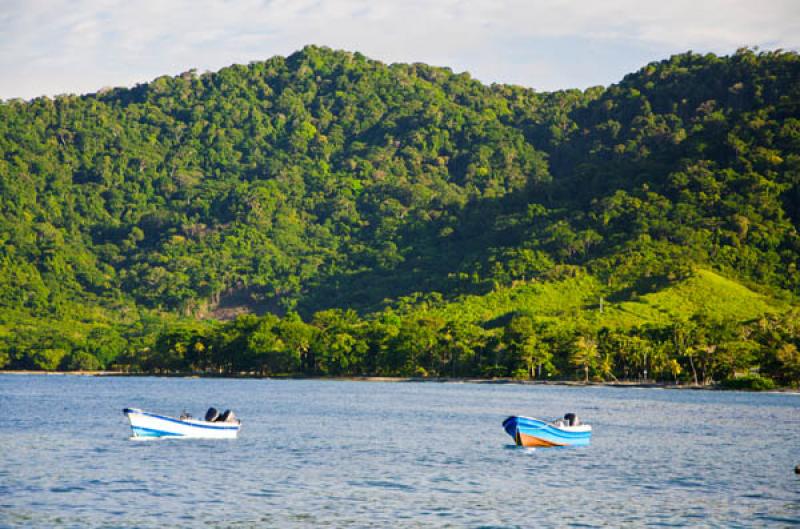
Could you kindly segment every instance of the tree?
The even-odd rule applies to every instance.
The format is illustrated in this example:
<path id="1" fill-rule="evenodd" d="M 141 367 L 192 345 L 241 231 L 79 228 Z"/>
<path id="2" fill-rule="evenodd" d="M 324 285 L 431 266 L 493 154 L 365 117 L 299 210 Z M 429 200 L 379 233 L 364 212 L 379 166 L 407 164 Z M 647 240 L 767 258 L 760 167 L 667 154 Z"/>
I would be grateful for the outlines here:
<path id="1" fill-rule="evenodd" d="M 652 374 L 651 366 L 655 350 L 651 341 L 645 337 L 641 336 L 632 336 L 628 342 L 630 349 L 630 357 L 634 368 L 642 379 L 647 380 Z"/>
<path id="2" fill-rule="evenodd" d="M 247 343 L 248 358 L 247 363 L 248 367 L 255 369 L 262 375 L 290 371 L 295 367 L 291 361 L 291 357 L 288 358 L 282 354 L 284 351 L 283 344 L 273 331 L 276 318 L 266 318 L 254 329 L 249 332 L 246 339 Z"/>
<path id="3" fill-rule="evenodd" d="M 672 343 L 675 349 L 675 353 L 677 357 L 684 357 L 688 359 L 692 374 L 694 385 L 698 385 L 698 378 L 694 360 L 696 355 L 696 350 L 694 346 L 696 326 L 688 321 L 677 321 L 672 325 L 671 336 Z"/>
<path id="4" fill-rule="evenodd" d="M 794 343 L 784 343 L 778 350 L 776 354 L 777 359 L 780 363 L 782 368 L 780 375 L 781 379 L 786 382 L 796 382 L 800 380 L 800 352 Z"/>
<path id="5" fill-rule="evenodd" d="M 601 358 L 598 366 L 598 370 L 601 377 L 605 380 L 611 379 L 617 382 L 617 378 L 614 374 L 614 370 L 613 357 L 610 353 L 605 353 Z"/>
<path id="6" fill-rule="evenodd" d="M 480 373 L 482 354 L 486 346 L 488 337 L 485 330 L 476 325 L 459 321 L 448 321 L 444 330 L 444 349 L 447 355 L 444 359 L 449 360 L 450 367 L 442 369 L 442 374 L 447 374 L 453 377 Z"/>
<path id="7" fill-rule="evenodd" d="M 93 355 L 84 351 L 73 351 L 65 360 L 65 368 L 70 371 L 94 371 L 101 368 L 101 362 Z"/>
<path id="8" fill-rule="evenodd" d="M 541 376 L 542 366 L 549 364 L 552 356 L 538 337 L 534 321 L 530 316 L 520 315 L 512 318 L 504 329 L 503 340 L 510 352 L 509 369 L 512 373 L 520 368 L 524 369 L 527 377 L 531 379 L 538 375 Z"/>
<path id="9" fill-rule="evenodd" d="M 57 369 L 61 363 L 62 359 L 66 356 L 67 352 L 63 349 L 57 348 L 46 348 L 35 351 L 30 357 L 35 368 L 47 371 L 53 371 Z"/>
<path id="10" fill-rule="evenodd" d="M 671 374 L 676 385 L 678 382 L 678 378 L 682 371 L 680 364 L 676 359 L 673 358 L 668 361 L 668 367 Z"/>
<path id="11" fill-rule="evenodd" d="M 570 357 L 570 362 L 574 367 L 583 368 L 584 374 L 584 383 L 589 383 L 589 369 L 595 367 L 598 360 L 598 353 L 596 340 L 592 337 L 582 335 L 577 338 L 574 345 L 574 349 Z"/>
<path id="12" fill-rule="evenodd" d="M 309 366 L 308 358 L 311 345 L 314 339 L 314 328 L 303 322 L 301 318 L 295 313 L 290 313 L 275 325 L 274 331 L 280 339 L 283 354 L 286 361 L 286 372 L 292 372 L 297 369 L 308 370 Z"/>

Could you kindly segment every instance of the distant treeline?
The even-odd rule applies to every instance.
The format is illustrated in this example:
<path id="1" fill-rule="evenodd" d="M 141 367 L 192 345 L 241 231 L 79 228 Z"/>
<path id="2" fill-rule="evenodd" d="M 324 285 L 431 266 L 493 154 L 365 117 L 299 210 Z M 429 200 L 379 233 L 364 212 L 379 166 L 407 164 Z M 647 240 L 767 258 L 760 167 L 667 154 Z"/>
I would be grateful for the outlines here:
<path id="1" fill-rule="evenodd" d="M 371 319 L 360 318 L 355 312 L 335 309 L 317 312 L 308 323 L 292 312 L 285 317 L 245 315 L 225 324 L 177 324 L 159 333 L 149 346 L 132 349 L 117 341 L 118 352 L 107 350 L 115 344 L 105 335 L 105 349 L 102 341 L 69 351 L 59 348 L 6 352 L 0 361 L 13 368 L 94 370 L 104 368 L 147 373 L 199 373 L 233 375 L 246 374 L 259 375 L 471 377 L 512 377 L 518 379 L 574 379 L 587 381 L 646 380 L 704 385 L 724 381 L 731 385 L 763 389 L 779 385 L 797 385 L 800 380 L 800 313 L 796 310 L 743 325 L 733 321 L 716 321 L 702 315 L 663 326 L 644 326 L 627 333 L 597 327 L 580 318 L 558 322 L 541 321 L 528 315 L 513 315 L 489 329 L 468 322 L 449 320 L 424 312 L 401 314 L 388 310 Z"/>

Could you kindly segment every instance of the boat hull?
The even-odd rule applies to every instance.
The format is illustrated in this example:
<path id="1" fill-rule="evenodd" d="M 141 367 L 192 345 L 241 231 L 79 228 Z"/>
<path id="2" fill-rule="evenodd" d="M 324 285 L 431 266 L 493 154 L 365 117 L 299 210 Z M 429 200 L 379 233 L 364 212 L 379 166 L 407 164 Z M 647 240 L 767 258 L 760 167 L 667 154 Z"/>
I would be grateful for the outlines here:
<path id="1" fill-rule="evenodd" d="M 184 420 L 143 411 L 142 410 L 126 408 L 123 412 L 130 422 L 134 438 L 161 438 L 165 437 L 219 439 L 232 439 L 237 437 L 240 429 L 240 423 L 217 423 L 191 419 Z"/>
<path id="2" fill-rule="evenodd" d="M 589 445 L 591 440 L 591 426 L 587 425 L 572 427 L 559 428 L 545 421 L 527 417 L 513 416 L 507 418 L 503 423 L 504 429 L 514 440 L 518 446 L 531 447 L 583 446 Z"/>

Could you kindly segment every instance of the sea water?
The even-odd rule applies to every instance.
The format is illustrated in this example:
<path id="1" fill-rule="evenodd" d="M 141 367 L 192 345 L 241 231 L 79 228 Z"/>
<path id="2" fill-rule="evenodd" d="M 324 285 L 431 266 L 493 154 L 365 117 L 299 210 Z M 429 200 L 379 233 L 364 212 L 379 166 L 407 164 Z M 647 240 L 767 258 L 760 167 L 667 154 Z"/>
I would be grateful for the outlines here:
<path id="1" fill-rule="evenodd" d="M 800 395 L 705 391 L 453 383 L 394 383 L 300 380 L 207 379 L 0 375 L 0 527 L 150 528 L 163 527 L 705 527 L 787 527 L 800 525 L 800 477 L 792 471 L 800 461 Z M 177 416 L 185 409 L 200 417 L 208 407 L 232 408 L 243 421 L 239 440 L 177 440 L 133 441 L 122 408 L 131 406 Z M 592 442 L 588 448 L 534 450 L 515 447 L 500 425 L 506 416 L 517 414 L 551 418 L 573 411 L 594 427 Z"/>

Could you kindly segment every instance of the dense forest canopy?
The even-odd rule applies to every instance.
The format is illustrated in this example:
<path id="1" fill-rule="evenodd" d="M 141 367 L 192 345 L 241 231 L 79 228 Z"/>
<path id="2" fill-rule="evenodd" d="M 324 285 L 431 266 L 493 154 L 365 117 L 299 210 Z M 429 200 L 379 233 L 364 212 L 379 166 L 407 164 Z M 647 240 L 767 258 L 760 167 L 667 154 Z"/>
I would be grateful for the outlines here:
<path id="1" fill-rule="evenodd" d="M 49 369 L 124 366 L 133 369 L 256 371 L 263 373 L 627 377 L 704 381 L 768 375 L 781 383 L 797 382 L 800 370 L 797 295 L 800 284 L 800 56 L 795 52 L 742 50 L 729 57 L 688 53 L 648 65 L 611 87 L 543 93 L 517 86 L 483 84 L 463 74 L 421 64 L 384 64 L 357 54 L 309 46 L 293 55 L 202 74 L 192 71 L 129 88 L 104 89 L 97 94 L 0 102 L 0 367 Z"/>

